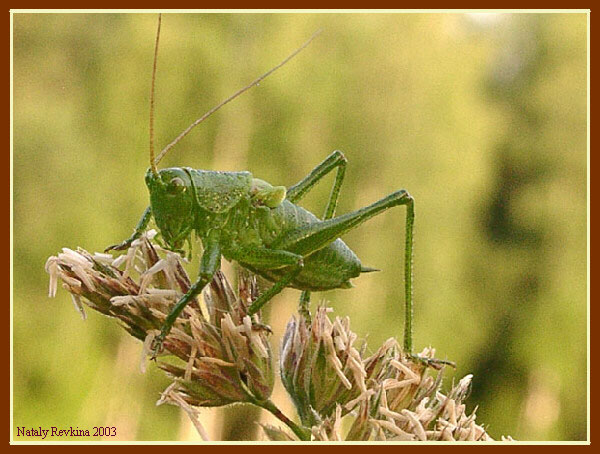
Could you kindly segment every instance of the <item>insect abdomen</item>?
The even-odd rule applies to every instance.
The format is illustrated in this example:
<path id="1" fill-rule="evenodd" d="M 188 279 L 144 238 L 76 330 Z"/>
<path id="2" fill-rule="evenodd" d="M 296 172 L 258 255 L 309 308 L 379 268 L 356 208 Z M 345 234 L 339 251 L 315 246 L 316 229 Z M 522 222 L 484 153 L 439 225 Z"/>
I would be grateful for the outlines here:
<path id="1" fill-rule="evenodd" d="M 291 282 L 290 286 L 302 290 L 318 291 L 339 288 L 347 288 L 351 287 L 350 279 L 358 276 L 363 268 L 359 259 L 356 255 L 340 238 L 304 258 L 304 267 L 300 274 Z M 320 221 L 315 215 L 305 209 L 285 200 L 275 209 L 271 210 L 260 220 L 260 234 L 266 247 L 268 247 L 279 237 L 289 231 L 307 224 Z M 289 272 L 288 267 L 274 270 L 262 270 L 249 268 L 253 271 L 272 281 L 279 279 Z"/>

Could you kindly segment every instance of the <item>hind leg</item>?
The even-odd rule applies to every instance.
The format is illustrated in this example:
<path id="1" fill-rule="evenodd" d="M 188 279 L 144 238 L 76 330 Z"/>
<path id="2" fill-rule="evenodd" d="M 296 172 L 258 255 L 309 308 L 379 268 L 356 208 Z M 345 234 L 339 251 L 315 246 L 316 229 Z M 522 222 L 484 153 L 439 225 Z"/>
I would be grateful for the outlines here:
<path id="1" fill-rule="evenodd" d="M 368 206 L 350 213 L 298 228 L 289 232 L 273 245 L 273 248 L 286 250 L 300 255 L 304 257 L 322 248 L 369 219 L 395 206 L 406 205 L 405 252 L 404 264 L 405 276 L 405 316 L 404 339 L 404 349 L 409 355 L 412 351 L 412 321 L 413 315 L 412 292 L 412 262 L 413 240 L 414 210 L 414 200 L 406 190 L 400 190 Z"/>
<path id="2" fill-rule="evenodd" d="M 405 298 L 405 317 L 403 350 L 405 355 L 415 361 L 420 362 L 429 367 L 439 368 L 445 365 L 455 365 L 449 361 L 421 357 L 412 353 L 413 310 L 412 279 L 413 234 L 414 218 L 414 199 L 406 190 L 399 190 L 368 206 L 350 213 L 305 226 L 291 231 L 271 246 L 301 255 L 305 257 L 332 242 L 347 232 L 357 227 L 369 219 L 383 212 L 392 207 L 402 205 L 406 205 L 405 244 L 404 270 Z"/>

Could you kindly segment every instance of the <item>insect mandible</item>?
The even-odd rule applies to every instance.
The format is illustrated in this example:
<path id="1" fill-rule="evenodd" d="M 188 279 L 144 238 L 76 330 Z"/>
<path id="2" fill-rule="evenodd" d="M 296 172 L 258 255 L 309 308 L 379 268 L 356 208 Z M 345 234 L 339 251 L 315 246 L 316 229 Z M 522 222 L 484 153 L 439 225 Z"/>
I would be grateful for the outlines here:
<path id="1" fill-rule="evenodd" d="M 404 280 L 405 300 L 404 353 L 412 356 L 412 274 L 414 199 L 405 189 L 398 190 L 368 206 L 336 217 L 336 208 L 347 162 L 342 152 L 334 151 L 307 176 L 291 187 L 275 186 L 253 176 L 250 172 L 229 172 L 198 170 L 187 167 L 157 169 L 157 165 L 167 152 L 197 125 L 225 104 L 258 83 L 299 53 L 316 37 L 317 33 L 279 64 L 209 111 L 193 123 L 155 157 L 153 132 L 154 90 L 161 22 L 159 14 L 154 55 L 150 104 L 150 166 L 144 178 L 150 194 L 150 205 L 144 212 L 132 236 L 119 244 L 108 247 L 105 251 L 127 249 L 135 239 L 139 238 L 153 218 L 167 248 L 178 252 L 195 231 L 203 246 L 198 278 L 172 308 L 154 342 L 154 356 L 158 353 L 177 318 L 189 302 L 202 292 L 219 269 L 223 257 L 271 281 L 273 285 L 256 299 L 249 308 L 249 315 L 253 314 L 287 286 L 301 290 L 299 311 L 309 317 L 310 292 L 351 287 L 351 279 L 376 269 L 363 266 L 357 255 L 339 238 L 345 233 L 392 207 L 404 205 L 406 210 Z M 324 214 L 321 219 L 297 204 L 312 187 L 334 169 L 336 176 Z"/>

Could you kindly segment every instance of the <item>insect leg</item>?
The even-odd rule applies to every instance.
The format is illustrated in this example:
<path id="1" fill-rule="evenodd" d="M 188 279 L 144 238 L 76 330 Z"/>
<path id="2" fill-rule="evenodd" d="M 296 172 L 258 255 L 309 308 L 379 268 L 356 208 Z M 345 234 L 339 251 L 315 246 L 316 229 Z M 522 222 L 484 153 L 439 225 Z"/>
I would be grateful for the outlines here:
<path id="1" fill-rule="evenodd" d="M 301 294 L 299 302 L 298 310 L 299 314 L 303 316 L 306 322 L 310 324 L 311 320 L 310 307 L 310 302 L 311 292 L 307 290 L 303 290 Z"/>
<path id="2" fill-rule="evenodd" d="M 291 271 L 278 281 L 274 283 L 270 289 L 259 296 L 252 304 L 248 310 L 248 314 L 251 315 L 255 314 L 258 310 L 272 298 L 283 290 L 301 271 L 304 265 L 302 257 L 299 257 L 295 265 L 292 266 Z"/>
<path id="3" fill-rule="evenodd" d="M 106 248 L 105 252 L 112 250 L 122 250 L 126 249 L 130 246 L 133 241 L 140 237 L 148 225 L 152 215 L 150 205 L 145 210 L 136 227 L 132 236 L 126 240 L 118 244 L 113 245 Z"/>
<path id="4" fill-rule="evenodd" d="M 287 250 L 305 256 L 320 249 L 374 216 L 381 213 L 394 206 L 403 205 L 407 206 L 405 237 L 405 316 L 404 349 L 409 355 L 412 351 L 412 316 L 413 312 L 412 297 L 412 257 L 414 210 L 414 200 L 406 190 L 399 190 L 380 200 L 368 206 L 350 213 L 304 226 L 291 231 L 271 247 Z"/>
<path id="5" fill-rule="evenodd" d="M 178 317 L 189 302 L 202 291 L 205 286 L 211 282 L 215 273 L 219 270 L 221 261 L 221 250 L 219 242 L 219 231 L 213 230 L 206 243 L 204 251 L 201 259 L 198 279 L 196 281 L 182 297 L 171 310 L 162 326 L 160 335 L 154 340 L 154 349 L 155 355 L 161 349 L 162 343 L 171 330 Z"/>
<path id="6" fill-rule="evenodd" d="M 283 250 L 270 249 L 257 247 L 256 248 L 246 247 L 229 250 L 228 255 L 243 266 L 247 266 L 251 268 L 274 269 L 286 267 L 290 267 L 290 271 L 282 277 L 279 281 L 275 282 L 271 288 L 259 296 L 252 304 L 248 310 L 248 315 L 253 315 L 265 304 L 273 297 L 282 291 L 301 271 L 304 265 L 302 256 Z"/>
<path id="7" fill-rule="evenodd" d="M 343 178 L 347 161 L 344 155 L 341 151 L 337 150 L 332 153 L 322 162 L 310 172 L 311 173 L 299 182 L 288 189 L 286 197 L 291 203 L 296 203 L 321 179 L 336 167 L 338 168 L 335 182 L 330 196 L 330 200 L 325 212 L 325 218 L 329 212 L 333 216 L 337 202 L 337 198 Z"/>
<path id="8" fill-rule="evenodd" d="M 301 199 L 318 181 L 335 168 L 337 167 L 337 171 L 335 181 L 330 194 L 328 203 L 322 219 L 331 219 L 335 214 L 339 194 L 344 177 L 347 160 L 341 151 L 337 150 L 331 154 L 320 164 L 305 178 L 295 185 L 290 188 L 287 193 L 287 199 L 294 203 Z M 307 320 L 310 320 L 309 304 L 310 304 L 310 291 L 303 291 L 300 298 L 299 311 Z"/>

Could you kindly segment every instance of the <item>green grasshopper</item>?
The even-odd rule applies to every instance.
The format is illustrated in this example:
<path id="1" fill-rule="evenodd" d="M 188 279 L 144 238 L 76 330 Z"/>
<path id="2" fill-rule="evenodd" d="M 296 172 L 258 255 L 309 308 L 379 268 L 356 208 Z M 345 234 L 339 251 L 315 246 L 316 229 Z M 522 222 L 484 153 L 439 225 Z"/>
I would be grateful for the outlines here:
<path id="1" fill-rule="evenodd" d="M 376 269 L 363 266 L 354 252 L 340 239 L 342 235 L 389 208 L 402 205 L 406 206 L 405 255 L 405 318 L 404 351 L 410 355 L 412 351 L 412 274 L 414 199 L 406 190 L 399 190 L 368 206 L 347 214 L 334 216 L 347 163 L 344 153 L 335 150 L 303 179 L 291 187 L 275 186 L 253 176 L 250 172 L 223 172 L 174 167 L 157 170 L 157 165 L 164 155 L 194 127 L 222 106 L 259 82 L 288 61 L 308 45 L 316 34 L 286 59 L 198 119 L 163 150 L 155 159 L 153 143 L 153 121 L 154 87 L 161 20 L 159 16 L 155 48 L 150 103 L 150 166 L 144 178 L 150 194 L 150 205 L 144 212 L 132 236 L 119 244 L 108 247 L 105 251 L 125 249 L 145 231 L 152 217 L 167 248 L 179 252 L 194 231 L 201 240 L 203 248 L 198 278 L 170 311 L 154 344 L 155 355 L 161 350 L 163 342 L 185 306 L 209 284 L 220 267 L 222 256 L 274 283 L 271 288 L 260 295 L 249 307 L 249 315 L 253 314 L 287 286 L 301 290 L 300 312 L 309 317 L 310 292 L 352 287 L 351 279 Z M 335 168 L 337 173 L 324 214 L 321 219 L 297 204 L 310 189 Z"/>

